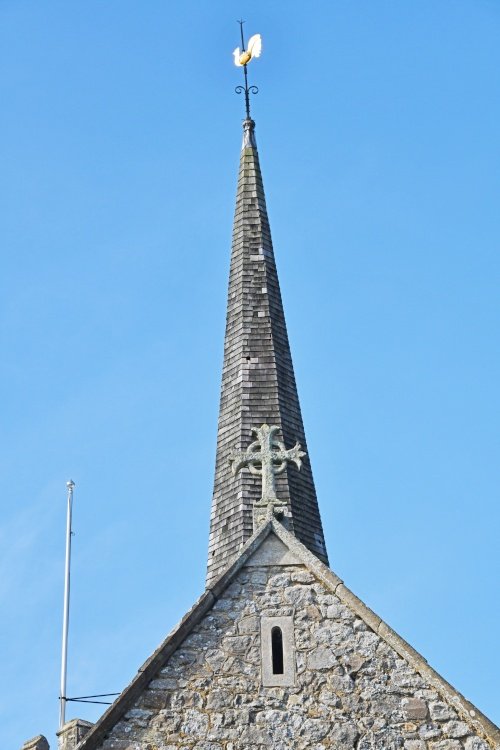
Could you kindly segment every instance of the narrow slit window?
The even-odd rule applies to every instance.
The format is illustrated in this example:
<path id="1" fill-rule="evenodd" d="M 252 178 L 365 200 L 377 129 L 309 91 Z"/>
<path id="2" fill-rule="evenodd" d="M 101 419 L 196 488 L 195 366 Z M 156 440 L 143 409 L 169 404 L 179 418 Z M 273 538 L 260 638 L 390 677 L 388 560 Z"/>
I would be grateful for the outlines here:
<path id="1" fill-rule="evenodd" d="M 261 674 L 263 687 L 291 686 L 295 685 L 295 653 L 293 616 L 287 615 L 283 616 L 270 616 L 261 618 Z"/>
<path id="2" fill-rule="evenodd" d="M 282 631 L 280 627 L 273 627 L 271 631 L 272 666 L 273 675 L 282 675 L 284 672 L 283 638 Z"/>

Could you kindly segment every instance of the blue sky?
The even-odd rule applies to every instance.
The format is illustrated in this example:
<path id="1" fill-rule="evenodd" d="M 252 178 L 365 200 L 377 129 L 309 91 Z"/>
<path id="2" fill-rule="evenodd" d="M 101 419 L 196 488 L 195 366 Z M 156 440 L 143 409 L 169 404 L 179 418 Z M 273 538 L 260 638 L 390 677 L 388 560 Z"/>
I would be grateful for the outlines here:
<path id="1" fill-rule="evenodd" d="M 276 255 L 309 448 L 332 567 L 348 586 L 427 658 L 432 665 L 491 718 L 499 722 L 498 578 L 499 464 L 499 139 L 500 5 L 492 0 L 286 2 L 131 2 L 3 0 L 0 4 L 1 176 L 1 308 L 0 589 L 3 695 L 0 711 L 2 747 L 15 748 L 40 731 L 55 745 L 61 631 L 66 479 L 76 481 L 68 693 L 74 695 L 120 691 L 203 589 L 212 483 L 230 243 L 243 108 L 233 89 L 241 81 L 230 54 L 238 42 L 237 17 L 264 37 L 264 55 L 251 69 L 251 81 L 261 87 L 253 108 Z M 95 721 L 100 708 L 73 706 L 68 713 Z"/>

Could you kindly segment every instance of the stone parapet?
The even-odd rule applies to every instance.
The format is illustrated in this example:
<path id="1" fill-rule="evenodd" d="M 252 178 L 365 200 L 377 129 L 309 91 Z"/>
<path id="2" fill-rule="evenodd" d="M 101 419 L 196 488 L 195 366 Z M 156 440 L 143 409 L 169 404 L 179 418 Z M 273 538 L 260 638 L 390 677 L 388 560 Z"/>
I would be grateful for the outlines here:
<path id="1" fill-rule="evenodd" d="M 39 735 L 27 741 L 22 746 L 21 750 L 49 750 L 49 744 L 45 736 Z"/>
<path id="2" fill-rule="evenodd" d="M 62 729 L 57 732 L 58 740 L 58 750 L 74 750 L 78 744 L 93 726 L 93 723 L 80 719 L 72 719 L 64 725 Z"/>

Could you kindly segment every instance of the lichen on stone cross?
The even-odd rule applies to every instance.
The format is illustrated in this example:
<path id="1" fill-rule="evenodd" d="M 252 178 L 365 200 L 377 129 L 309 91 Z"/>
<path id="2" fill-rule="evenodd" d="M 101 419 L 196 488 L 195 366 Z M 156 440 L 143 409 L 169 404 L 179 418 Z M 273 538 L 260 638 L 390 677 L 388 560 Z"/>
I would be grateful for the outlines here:
<path id="1" fill-rule="evenodd" d="M 262 506 L 286 505 L 286 501 L 280 501 L 276 495 L 276 488 L 275 477 L 286 470 L 287 462 L 294 462 L 299 470 L 302 464 L 302 457 L 306 455 L 298 442 L 293 448 L 287 450 L 283 442 L 276 438 L 276 434 L 280 431 L 280 427 L 264 424 L 258 428 L 253 428 L 252 432 L 257 438 L 245 451 L 241 452 L 236 449 L 231 452 L 230 460 L 233 475 L 237 474 L 241 469 L 246 468 L 253 474 L 262 476 L 262 494 L 261 499 L 257 505 Z"/>

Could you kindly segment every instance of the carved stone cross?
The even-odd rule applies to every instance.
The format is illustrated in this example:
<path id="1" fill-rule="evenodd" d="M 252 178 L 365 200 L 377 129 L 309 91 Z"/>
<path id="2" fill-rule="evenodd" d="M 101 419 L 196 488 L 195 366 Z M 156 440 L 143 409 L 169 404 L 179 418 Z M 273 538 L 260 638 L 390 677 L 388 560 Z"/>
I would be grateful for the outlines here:
<path id="1" fill-rule="evenodd" d="M 300 470 L 302 462 L 301 458 L 306 455 L 298 442 L 293 448 L 287 450 L 283 442 L 276 438 L 276 433 L 280 431 L 280 427 L 264 424 L 260 427 L 252 430 L 257 439 L 243 452 L 233 449 L 230 458 L 232 474 L 236 475 L 242 468 L 248 468 L 253 475 L 262 475 L 262 496 L 258 505 L 265 506 L 282 502 L 277 499 L 276 495 L 275 476 L 281 474 L 286 470 L 287 462 L 293 461 Z"/>

